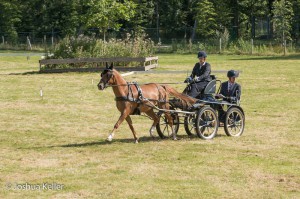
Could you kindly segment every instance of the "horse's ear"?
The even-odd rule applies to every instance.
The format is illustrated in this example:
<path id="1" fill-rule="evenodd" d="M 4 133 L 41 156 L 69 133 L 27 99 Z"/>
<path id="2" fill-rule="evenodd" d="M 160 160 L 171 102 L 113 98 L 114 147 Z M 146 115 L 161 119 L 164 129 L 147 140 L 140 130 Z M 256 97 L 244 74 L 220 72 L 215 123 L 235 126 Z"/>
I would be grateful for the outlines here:
<path id="1" fill-rule="evenodd" d="M 110 69 L 112 70 L 113 68 L 113 62 L 112 62 L 109 68 Z"/>
<path id="2" fill-rule="evenodd" d="M 110 68 L 109 67 L 107 61 L 106 64 L 106 69 Z"/>

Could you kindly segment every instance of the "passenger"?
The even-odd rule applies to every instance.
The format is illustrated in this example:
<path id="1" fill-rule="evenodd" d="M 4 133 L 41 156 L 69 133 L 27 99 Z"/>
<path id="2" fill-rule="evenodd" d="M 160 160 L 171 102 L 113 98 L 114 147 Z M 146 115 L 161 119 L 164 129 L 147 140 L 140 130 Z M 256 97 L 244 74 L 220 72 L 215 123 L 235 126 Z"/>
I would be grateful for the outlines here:
<path id="1" fill-rule="evenodd" d="M 184 82 L 186 83 L 190 83 L 190 85 L 185 89 L 184 93 L 185 93 L 190 96 L 196 98 L 211 80 L 210 74 L 211 72 L 211 68 L 210 64 L 206 62 L 207 55 L 206 54 L 204 51 L 200 51 L 199 53 L 198 51 L 198 56 L 199 62 L 195 64 L 195 65 L 191 74 Z"/>
<path id="2" fill-rule="evenodd" d="M 239 76 L 239 72 L 238 71 L 230 70 L 227 73 L 228 81 L 222 83 L 220 93 L 216 95 L 216 99 L 223 98 L 223 100 L 227 101 L 231 103 L 236 103 L 238 99 L 239 100 L 240 100 L 241 92 L 241 87 L 237 82 L 236 84 L 235 79 Z"/>
<path id="3" fill-rule="evenodd" d="M 238 99 L 239 100 L 240 100 L 241 92 L 241 86 L 237 83 L 235 81 L 236 77 L 240 76 L 238 71 L 230 70 L 227 73 L 228 81 L 222 83 L 220 87 L 221 87 L 220 92 L 219 94 L 216 94 L 215 98 L 218 99 L 222 99 L 230 103 L 236 103 Z M 222 126 L 225 121 L 226 113 L 223 109 L 221 105 L 218 110 L 218 114 L 219 120 L 221 123 Z"/>

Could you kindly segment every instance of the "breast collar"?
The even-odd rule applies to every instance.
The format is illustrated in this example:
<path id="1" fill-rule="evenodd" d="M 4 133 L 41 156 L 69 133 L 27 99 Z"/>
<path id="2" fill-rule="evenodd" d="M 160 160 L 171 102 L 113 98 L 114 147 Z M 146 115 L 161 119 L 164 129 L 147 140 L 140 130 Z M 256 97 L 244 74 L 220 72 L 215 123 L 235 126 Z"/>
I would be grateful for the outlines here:
<path id="1" fill-rule="evenodd" d="M 127 96 L 123 96 L 117 97 L 114 99 L 117 101 L 128 101 L 133 102 L 140 103 L 142 102 L 144 98 L 141 87 L 139 86 L 137 82 L 128 83 L 127 81 L 128 91 L 128 92 Z M 137 98 L 134 98 L 133 93 L 131 86 L 132 85 L 134 85 L 136 87 L 138 94 Z"/>

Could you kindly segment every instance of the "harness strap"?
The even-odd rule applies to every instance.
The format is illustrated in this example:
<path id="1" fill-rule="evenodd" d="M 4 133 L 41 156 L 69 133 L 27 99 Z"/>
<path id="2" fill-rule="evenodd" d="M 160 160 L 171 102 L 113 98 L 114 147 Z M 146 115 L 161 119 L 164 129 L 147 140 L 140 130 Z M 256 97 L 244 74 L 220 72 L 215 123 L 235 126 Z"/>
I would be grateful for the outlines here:
<path id="1" fill-rule="evenodd" d="M 127 83 L 128 87 L 128 91 L 127 98 L 130 99 L 132 100 L 130 101 L 135 101 L 132 90 L 131 85 L 132 84 Z"/>
<path id="2" fill-rule="evenodd" d="M 136 98 L 133 98 L 125 96 L 121 96 L 119 97 L 115 97 L 115 101 L 124 101 L 135 102 L 139 103 L 140 100 Z M 164 100 L 147 99 L 147 101 L 156 101 L 162 103 L 169 103 L 168 101 Z"/>
<path id="3" fill-rule="evenodd" d="M 139 98 L 141 102 L 144 98 L 143 96 L 141 87 L 139 86 L 137 82 L 133 82 L 138 92 L 138 100 Z"/>
<path id="4" fill-rule="evenodd" d="M 137 82 L 133 82 L 131 83 L 127 83 L 128 87 L 128 92 L 127 96 L 125 96 L 115 97 L 115 101 L 128 101 L 132 102 L 141 103 L 146 99 L 148 101 L 155 101 L 161 103 L 169 103 L 165 100 L 161 99 L 159 89 L 157 85 L 156 86 L 158 90 L 159 94 L 159 100 L 144 98 L 141 87 L 139 86 Z M 138 92 L 138 94 L 137 98 L 134 98 L 131 86 L 132 84 L 135 85 L 136 88 Z"/>

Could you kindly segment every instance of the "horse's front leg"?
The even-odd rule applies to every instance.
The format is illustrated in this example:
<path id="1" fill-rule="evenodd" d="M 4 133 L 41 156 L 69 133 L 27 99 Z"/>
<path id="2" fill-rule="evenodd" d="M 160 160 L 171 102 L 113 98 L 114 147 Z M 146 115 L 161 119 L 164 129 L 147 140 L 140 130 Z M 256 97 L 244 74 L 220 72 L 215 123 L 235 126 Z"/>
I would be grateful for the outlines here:
<path id="1" fill-rule="evenodd" d="M 128 115 L 126 118 L 126 120 L 133 134 L 135 141 L 135 143 L 138 143 L 138 138 L 135 131 L 134 126 L 133 128 L 131 117 Z"/>
<path id="2" fill-rule="evenodd" d="M 124 120 L 126 117 L 127 119 L 128 114 L 127 112 L 123 112 L 116 123 L 113 130 L 112 131 L 109 135 L 107 139 L 107 141 L 112 141 L 112 140 L 114 136 L 114 132 L 120 125 Z"/>

